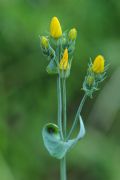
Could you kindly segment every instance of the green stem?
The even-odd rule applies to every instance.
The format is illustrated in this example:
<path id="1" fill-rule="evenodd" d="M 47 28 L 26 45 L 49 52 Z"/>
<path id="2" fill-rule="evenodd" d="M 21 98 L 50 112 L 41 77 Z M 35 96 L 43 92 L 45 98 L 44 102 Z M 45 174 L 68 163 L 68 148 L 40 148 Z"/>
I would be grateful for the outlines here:
<path id="1" fill-rule="evenodd" d="M 75 128 L 78 121 L 79 114 L 80 114 L 83 106 L 87 97 L 87 96 L 85 93 L 82 99 L 82 101 L 81 101 L 76 114 L 72 127 L 68 135 L 67 140 L 69 139 Z"/>
<path id="2" fill-rule="evenodd" d="M 57 88 L 58 102 L 58 126 L 60 130 L 60 134 L 62 139 L 63 139 L 62 124 L 62 101 L 61 88 L 61 82 L 60 77 L 58 74 L 57 84 Z"/>
<path id="3" fill-rule="evenodd" d="M 63 121 L 64 135 L 64 141 L 66 141 L 66 126 L 67 122 L 66 111 L 66 80 L 64 77 L 62 80 L 62 95 L 63 109 Z M 66 157 L 65 155 L 63 159 L 61 159 L 61 180 L 66 180 L 67 179 L 66 170 Z"/>
<path id="4" fill-rule="evenodd" d="M 64 140 L 66 140 L 66 133 L 67 123 L 67 119 L 66 115 L 67 117 L 66 112 L 66 80 L 64 77 L 62 80 L 62 87 L 63 93 L 62 91 L 63 101 L 63 122 L 64 136 Z"/>
<path id="5" fill-rule="evenodd" d="M 64 126 L 64 133 L 66 136 L 66 88 L 64 84 L 64 89 L 62 86 L 62 88 L 64 92 L 62 95 L 61 90 L 61 82 L 60 73 L 58 76 L 57 85 L 58 89 L 57 87 L 58 91 L 57 89 L 58 99 L 58 125 L 60 129 L 60 133 L 62 140 L 65 140 L 63 135 L 62 126 L 62 99 L 63 101 L 63 110 Z M 66 180 L 66 157 L 65 157 L 61 159 L 60 162 L 60 179 L 62 180 Z M 58 58 L 59 62 L 61 57 L 60 56 L 61 47 L 60 44 L 61 44 L 60 39 L 58 43 L 59 49 Z M 62 98 L 63 96 L 63 100 Z"/>
<path id="6" fill-rule="evenodd" d="M 61 173 L 60 172 L 61 176 L 61 180 L 67 180 L 66 173 L 66 157 L 63 157 L 65 158 L 61 159 L 60 163 Z"/>

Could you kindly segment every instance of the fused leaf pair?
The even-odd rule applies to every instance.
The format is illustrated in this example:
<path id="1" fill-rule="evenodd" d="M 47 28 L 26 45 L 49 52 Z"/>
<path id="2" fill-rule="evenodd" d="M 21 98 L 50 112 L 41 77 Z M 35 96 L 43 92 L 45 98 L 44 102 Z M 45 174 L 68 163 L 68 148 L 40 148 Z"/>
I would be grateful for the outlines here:
<path id="1" fill-rule="evenodd" d="M 43 132 L 42 132 L 44 144 L 46 148 L 50 154 L 52 156 L 58 159 L 62 159 L 71 148 L 85 135 L 85 130 L 83 122 L 81 116 L 79 116 L 80 128 L 79 132 L 76 138 L 66 141 L 62 140 L 61 136 L 60 135 L 60 131 L 57 125 L 50 123 L 44 126 L 46 127 L 43 128 Z"/>

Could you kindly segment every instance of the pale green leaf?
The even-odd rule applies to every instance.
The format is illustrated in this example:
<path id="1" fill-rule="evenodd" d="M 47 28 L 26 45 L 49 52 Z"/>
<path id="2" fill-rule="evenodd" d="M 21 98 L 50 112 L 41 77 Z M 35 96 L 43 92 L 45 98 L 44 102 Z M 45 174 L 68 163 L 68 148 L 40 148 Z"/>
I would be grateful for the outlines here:
<path id="1" fill-rule="evenodd" d="M 52 156 L 58 159 L 62 159 L 69 150 L 85 135 L 85 130 L 83 122 L 81 116 L 79 116 L 80 128 L 79 132 L 76 138 L 69 140 L 66 142 L 62 140 L 60 136 L 60 132 L 58 126 L 54 124 L 50 123 L 44 126 L 46 127 L 43 128 L 43 132 L 42 132 L 44 144 L 46 148 L 50 154 Z"/>

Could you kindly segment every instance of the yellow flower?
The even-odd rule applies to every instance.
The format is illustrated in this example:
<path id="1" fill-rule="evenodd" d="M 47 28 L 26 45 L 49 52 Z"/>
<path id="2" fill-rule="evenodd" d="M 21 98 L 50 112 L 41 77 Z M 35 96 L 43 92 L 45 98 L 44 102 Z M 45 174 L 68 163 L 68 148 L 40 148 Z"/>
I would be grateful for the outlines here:
<path id="1" fill-rule="evenodd" d="M 74 28 L 72 28 L 69 32 L 69 34 L 68 35 L 70 40 L 75 40 L 77 36 L 77 30 Z"/>
<path id="2" fill-rule="evenodd" d="M 50 28 L 50 33 L 52 37 L 57 39 L 58 38 L 62 36 L 62 31 L 60 23 L 57 17 L 53 17 L 51 21 Z"/>
<path id="3" fill-rule="evenodd" d="M 98 55 L 95 59 L 93 63 L 92 68 L 93 72 L 98 73 L 103 73 L 104 71 L 104 61 L 105 61 L 103 56 L 102 55 Z"/>
<path id="4" fill-rule="evenodd" d="M 61 70 L 65 70 L 69 67 L 68 58 L 68 51 L 67 47 L 64 51 L 62 59 L 60 61 L 59 67 Z"/>
<path id="5" fill-rule="evenodd" d="M 41 44 L 43 48 L 48 48 L 49 42 L 49 40 L 44 36 L 42 36 L 41 39 Z"/>

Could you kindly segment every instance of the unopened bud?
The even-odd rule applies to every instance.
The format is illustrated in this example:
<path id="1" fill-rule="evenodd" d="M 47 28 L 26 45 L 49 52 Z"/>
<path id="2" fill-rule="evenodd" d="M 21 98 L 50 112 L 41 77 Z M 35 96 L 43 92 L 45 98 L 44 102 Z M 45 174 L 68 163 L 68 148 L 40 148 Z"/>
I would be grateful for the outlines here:
<path id="1" fill-rule="evenodd" d="M 86 81 L 87 85 L 92 86 L 94 82 L 94 77 L 92 76 L 88 76 Z"/>
<path id="2" fill-rule="evenodd" d="M 74 28 L 72 28 L 69 32 L 69 34 L 68 35 L 70 40 L 75 40 L 77 36 L 77 30 Z"/>
<path id="3" fill-rule="evenodd" d="M 49 40 L 44 36 L 42 36 L 41 39 L 40 43 L 41 41 L 41 46 L 44 48 L 48 48 L 49 44 Z"/>
<path id="4" fill-rule="evenodd" d="M 104 63 L 105 61 L 103 56 L 102 55 L 98 55 L 95 59 L 93 63 L 92 68 L 93 72 L 97 74 L 105 72 L 104 71 Z"/>
<path id="5" fill-rule="evenodd" d="M 62 40 L 62 44 L 65 45 L 67 41 L 65 37 L 63 37 Z"/>
<path id="6" fill-rule="evenodd" d="M 67 47 L 64 51 L 62 59 L 60 61 L 59 67 L 61 70 L 65 70 L 69 67 L 68 58 L 68 51 Z"/>
<path id="7" fill-rule="evenodd" d="M 62 35 L 62 29 L 59 21 L 57 17 L 53 17 L 50 24 L 50 33 L 53 38 L 57 39 L 61 37 Z"/>

